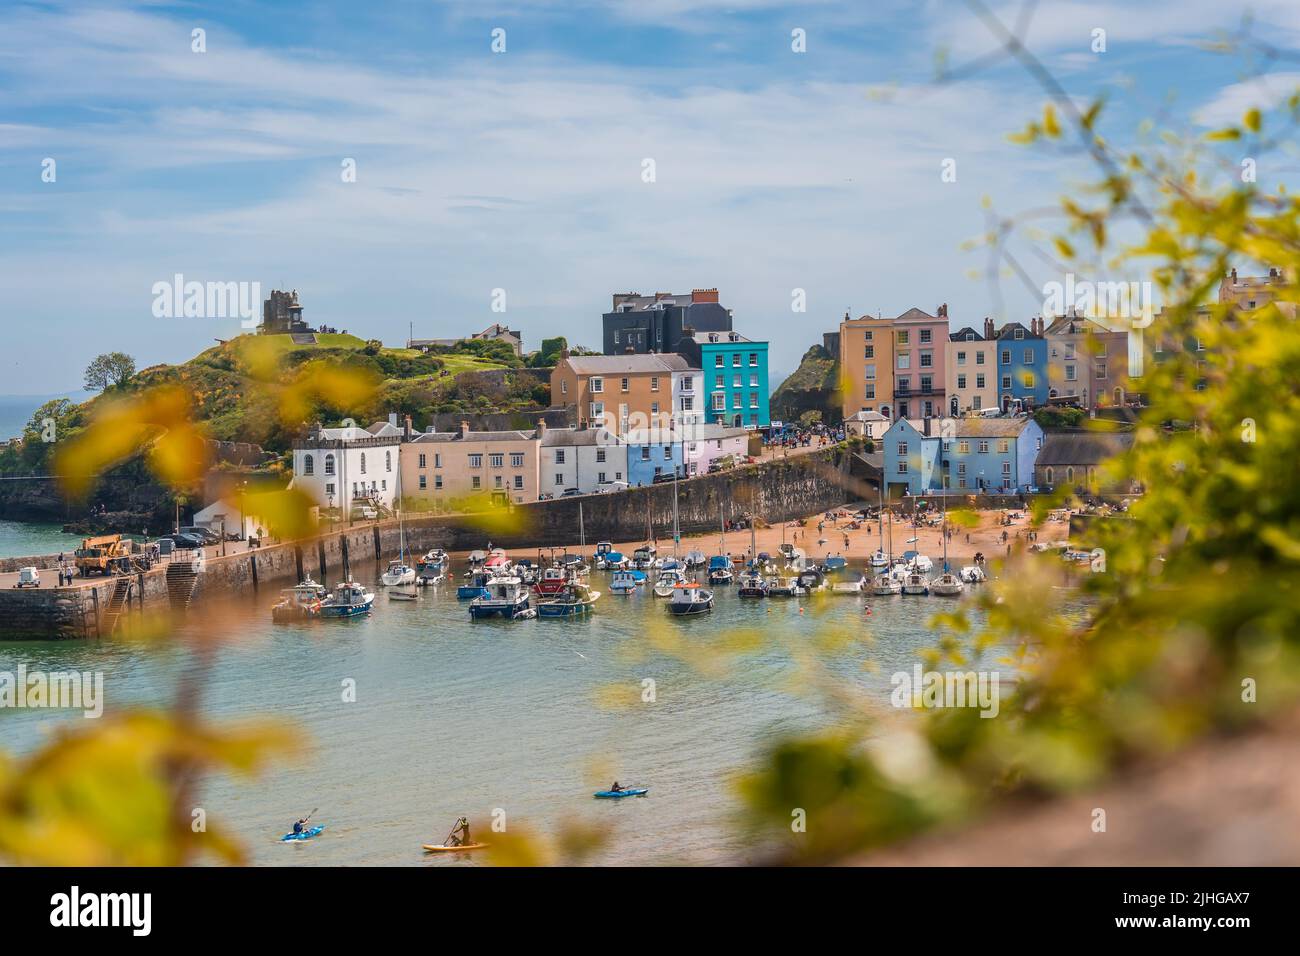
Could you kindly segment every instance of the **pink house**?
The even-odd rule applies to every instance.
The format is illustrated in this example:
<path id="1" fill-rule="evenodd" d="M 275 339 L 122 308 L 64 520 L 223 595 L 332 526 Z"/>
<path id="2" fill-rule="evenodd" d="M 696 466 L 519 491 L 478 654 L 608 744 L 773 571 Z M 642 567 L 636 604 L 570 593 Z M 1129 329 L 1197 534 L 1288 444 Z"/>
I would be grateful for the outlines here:
<path id="1" fill-rule="evenodd" d="M 894 350 L 894 419 L 939 417 L 946 414 L 946 353 L 949 336 L 949 321 L 946 303 L 938 307 L 938 315 L 931 315 L 914 307 L 893 320 Z"/>

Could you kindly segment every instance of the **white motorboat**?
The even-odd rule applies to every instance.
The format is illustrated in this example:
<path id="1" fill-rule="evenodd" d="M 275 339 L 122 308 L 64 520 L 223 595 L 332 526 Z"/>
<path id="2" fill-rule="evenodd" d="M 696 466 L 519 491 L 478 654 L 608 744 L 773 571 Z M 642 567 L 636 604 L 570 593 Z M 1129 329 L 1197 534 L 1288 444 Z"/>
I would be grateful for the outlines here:
<path id="1" fill-rule="evenodd" d="M 672 597 L 677 587 L 687 582 L 685 572 L 679 569 L 661 571 L 653 589 L 654 596 L 666 598 Z"/>
<path id="2" fill-rule="evenodd" d="M 516 577 L 495 577 L 488 583 L 486 595 L 474 598 L 470 603 L 469 610 L 472 619 L 480 619 L 498 617 L 508 620 L 520 620 L 537 616 L 536 609 L 530 606 L 531 588 Z"/>
<path id="3" fill-rule="evenodd" d="M 858 595 L 864 592 L 868 585 L 867 579 L 864 575 L 858 578 L 849 580 L 840 580 L 833 583 L 830 589 L 830 593 L 840 595 Z"/>
<path id="4" fill-rule="evenodd" d="M 889 559 L 883 550 L 879 549 L 870 557 L 870 565 L 873 569 L 880 570 L 888 568 L 889 564 Z"/>
<path id="5" fill-rule="evenodd" d="M 983 568 L 978 565 L 968 565 L 961 568 L 959 572 L 959 577 L 961 581 L 967 584 L 976 584 L 986 582 L 987 576 Z"/>

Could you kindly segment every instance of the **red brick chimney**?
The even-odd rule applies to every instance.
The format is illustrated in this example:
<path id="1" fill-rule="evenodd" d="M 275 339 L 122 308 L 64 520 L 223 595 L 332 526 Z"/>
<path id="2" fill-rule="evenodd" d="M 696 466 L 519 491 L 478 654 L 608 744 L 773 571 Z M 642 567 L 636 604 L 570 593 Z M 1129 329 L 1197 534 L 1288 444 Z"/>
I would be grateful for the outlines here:
<path id="1" fill-rule="evenodd" d="M 692 289 L 691 298 L 692 303 L 719 303 L 719 293 L 717 287 L 705 289 Z"/>
<path id="2" fill-rule="evenodd" d="M 467 438 L 470 430 L 469 422 L 462 420 L 460 424 L 460 432 L 462 440 Z"/>
<path id="3" fill-rule="evenodd" d="M 948 308 L 947 303 L 942 303 L 938 308 L 937 317 L 946 319 L 948 316 Z"/>
<path id="4" fill-rule="evenodd" d="M 540 439 L 544 438 L 547 428 L 546 421 L 544 417 L 538 419 L 536 433 L 536 437 Z"/>
<path id="5" fill-rule="evenodd" d="M 994 337 L 994 325 L 992 320 L 989 316 L 984 319 L 984 338 L 991 341 Z"/>
<path id="6" fill-rule="evenodd" d="M 405 416 L 404 423 L 404 439 L 409 441 L 412 434 L 412 418 L 409 414 Z"/>

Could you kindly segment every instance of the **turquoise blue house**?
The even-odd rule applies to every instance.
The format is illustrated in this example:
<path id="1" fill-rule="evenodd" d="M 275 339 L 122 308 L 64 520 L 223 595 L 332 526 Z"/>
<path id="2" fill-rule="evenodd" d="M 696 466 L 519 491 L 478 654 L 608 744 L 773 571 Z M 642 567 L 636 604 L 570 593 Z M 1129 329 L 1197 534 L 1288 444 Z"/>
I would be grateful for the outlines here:
<path id="1" fill-rule="evenodd" d="M 1047 404 L 1049 392 L 1048 375 L 1048 344 L 1043 334 L 1041 318 L 1034 318 L 1029 328 L 1018 322 L 1007 323 L 998 330 L 996 337 L 998 389 L 999 406 L 1007 412 L 1018 399 L 1023 410 L 1041 407 Z"/>
<path id="2" fill-rule="evenodd" d="M 941 470 L 948 490 L 992 494 L 1012 494 L 1027 490 L 1034 485 L 1034 466 L 1044 440 L 1043 430 L 1030 416 L 998 418 L 971 417 L 951 420 L 942 440 Z"/>
<path id="3" fill-rule="evenodd" d="M 705 422 L 752 428 L 761 428 L 770 425 L 768 343 L 750 340 L 736 332 L 721 331 L 717 332 L 697 332 L 681 340 L 678 352 L 694 366 L 702 370 Z"/>
<path id="4" fill-rule="evenodd" d="M 634 429 L 628 431 L 623 437 L 627 447 L 627 479 L 631 487 L 651 485 L 657 476 L 676 474 L 685 478 L 683 466 L 683 444 L 680 438 L 674 441 L 674 432 L 664 429 Z"/>
<path id="5" fill-rule="evenodd" d="M 886 491 L 891 497 L 900 497 L 905 494 L 917 495 L 940 489 L 942 485 L 940 465 L 941 443 L 939 436 L 940 420 L 897 419 L 881 439 L 884 447 L 884 479 Z"/>

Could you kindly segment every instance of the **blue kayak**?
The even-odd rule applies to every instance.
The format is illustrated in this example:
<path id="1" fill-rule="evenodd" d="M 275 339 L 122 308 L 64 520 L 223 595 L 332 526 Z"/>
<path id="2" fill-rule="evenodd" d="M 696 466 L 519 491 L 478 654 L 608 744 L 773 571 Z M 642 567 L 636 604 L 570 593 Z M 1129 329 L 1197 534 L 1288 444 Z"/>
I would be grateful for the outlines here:
<path id="1" fill-rule="evenodd" d="M 299 841 L 313 838 L 322 832 L 326 828 L 322 825 L 318 825 L 307 829 L 299 833 L 290 833 L 285 835 L 281 838 L 281 842 Z"/>
<path id="2" fill-rule="evenodd" d="M 648 788 L 629 788 L 618 791 L 611 791 L 607 790 L 595 792 L 593 797 L 603 799 L 616 799 L 635 796 L 642 796 L 648 793 Z"/>

